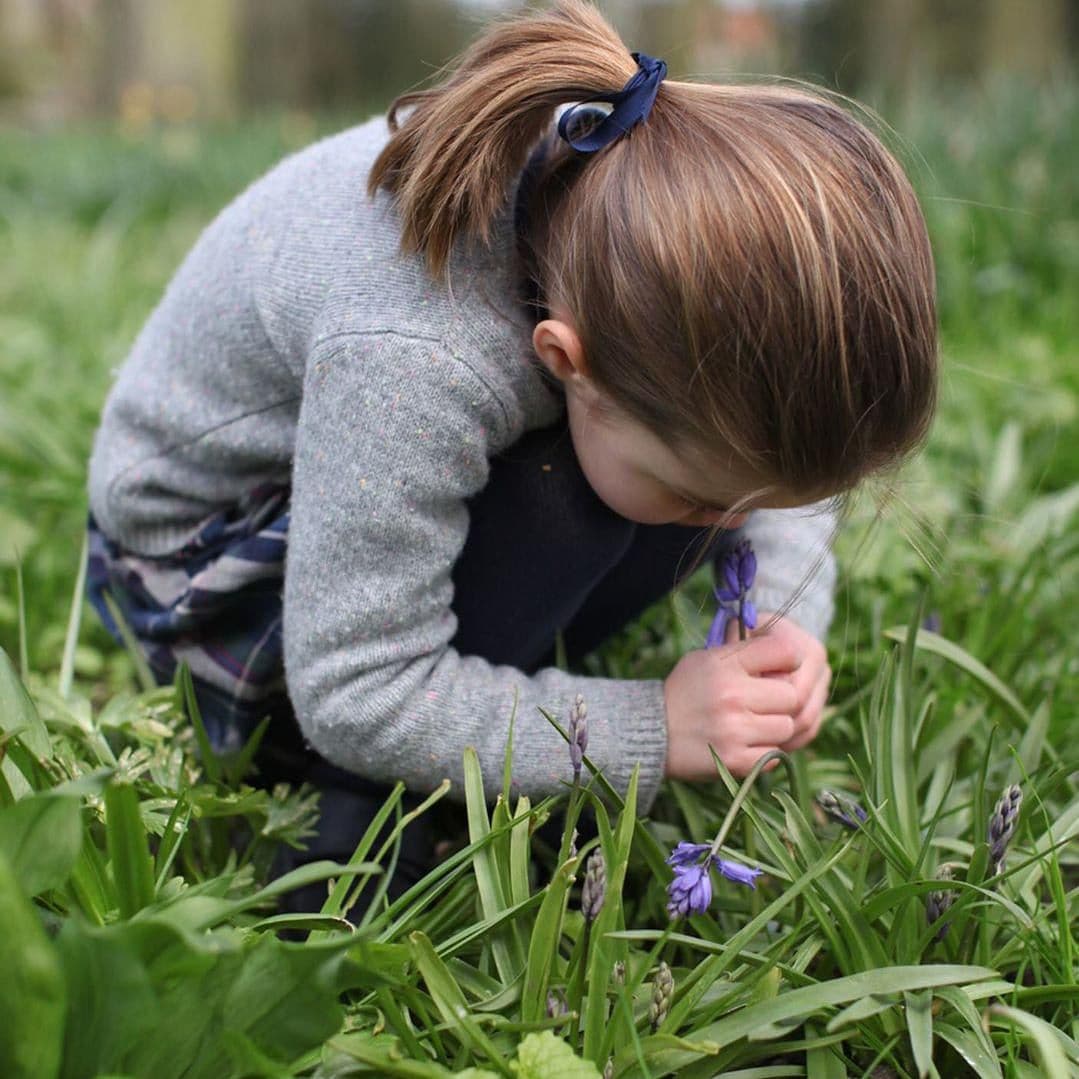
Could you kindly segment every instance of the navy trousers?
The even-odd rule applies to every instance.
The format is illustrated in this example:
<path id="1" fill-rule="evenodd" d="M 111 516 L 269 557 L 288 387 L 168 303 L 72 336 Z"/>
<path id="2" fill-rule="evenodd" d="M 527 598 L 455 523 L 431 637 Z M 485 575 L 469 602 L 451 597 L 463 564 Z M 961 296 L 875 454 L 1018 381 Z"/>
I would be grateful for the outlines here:
<path id="1" fill-rule="evenodd" d="M 556 634 L 561 632 L 571 666 L 671 589 L 689 569 L 715 553 L 701 548 L 710 538 L 706 530 L 673 525 L 641 526 L 617 516 L 595 496 L 578 465 L 565 422 L 530 434 L 493 461 L 488 485 L 471 503 L 469 534 L 453 575 L 457 632 L 452 644 L 461 652 L 531 672 L 553 662 Z M 259 762 L 265 780 L 307 781 L 322 789 L 322 814 L 318 833 L 307 852 L 283 851 L 278 872 L 320 857 L 346 861 L 391 789 L 333 766 L 303 746 L 294 725 L 274 723 L 275 735 Z M 437 835 L 425 815 L 405 828 L 400 859 L 387 893 L 394 899 L 434 866 Z M 315 885 L 290 896 L 286 904 L 292 910 L 319 909 L 326 889 Z M 442 831 L 455 815 L 463 833 L 463 809 L 455 805 L 438 814 Z M 564 822 L 554 819 L 539 833 L 556 847 Z M 417 806 L 421 798 L 408 793 L 405 808 Z"/>

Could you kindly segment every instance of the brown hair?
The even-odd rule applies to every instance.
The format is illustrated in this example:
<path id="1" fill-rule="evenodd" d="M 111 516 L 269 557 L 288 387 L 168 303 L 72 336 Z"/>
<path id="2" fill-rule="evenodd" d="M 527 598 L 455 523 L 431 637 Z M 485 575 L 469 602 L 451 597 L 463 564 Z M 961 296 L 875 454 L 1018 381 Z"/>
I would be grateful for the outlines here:
<path id="1" fill-rule="evenodd" d="M 593 378 L 614 404 L 676 447 L 727 448 L 764 478 L 789 491 L 825 494 L 848 490 L 864 477 L 895 463 L 923 439 L 936 404 L 937 356 L 933 261 L 922 215 L 904 172 L 879 140 L 843 108 L 818 94 L 785 86 L 662 83 L 649 119 L 596 155 L 580 155 L 550 132 L 556 106 L 620 89 L 637 69 L 624 44 L 595 8 L 583 0 L 558 0 L 550 10 L 520 14 L 492 25 L 439 87 L 401 95 L 389 112 L 392 135 L 369 176 L 369 191 L 386 188 L 396 195 L 405 249 L 422 252 L 433 274 L 443 274 L 452 247 L 461 235 L 486 241 L 532 149 L 544 138 L 550 150 L 531 200 L 531 248 L 539 287 L 571 312 Z"/>

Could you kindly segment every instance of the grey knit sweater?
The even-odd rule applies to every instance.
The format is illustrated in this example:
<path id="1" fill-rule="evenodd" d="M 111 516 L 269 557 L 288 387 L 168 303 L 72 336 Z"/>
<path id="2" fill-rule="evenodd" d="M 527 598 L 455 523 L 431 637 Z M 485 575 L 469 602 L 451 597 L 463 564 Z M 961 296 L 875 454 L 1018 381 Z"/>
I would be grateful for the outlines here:
<path id="1" fill-rule="evenodd" d="M 666 733 L 662 682 L 584 678 L 548 668 L 532 676 L 454 651 L 451 570 L 468 534 L 466 500 L 484 487 L 491 458 L 531 430 L 556 422 L 563 406 L 532 362 L 530 321 L 515 299 L 513 237 L 507 212 L 488 250 L 462 246 L 453 256 L 448 287 L 431 280 L 420 259 L 399 253 L 399 225 L 390 196 L 366 197 L 367 173 L 388 135 L 382 117 L 318 143 L 287 159 L 228 206 L 200 237 L 140 334 L 109 396 L 90 465 L 90 507 L 102 531 L 133 553 L 154 557 L 175 551 L 213 514 L 263 482 L 292 483 L 292 505 L 284 597 L 284 649 L 288 688 L 304 735 L 328 760 L 376 780 L 402 779 L 412 791 L 430 791 L 446 776 L 462 800 L 463 751 L 475 746 L 488 795 L 499 789 L 510 718 L 515 708 L 514 787 L 534 798 L 558 792 L 572 773 L 568 751 L 537 707 L 564 718 L 577 692 L 589 702 L 589 754 L 621 793 L 640 763 L 639 807 L 650 808 L 664 772 Z M 780 608 L 817 566 L 790 615 L 821 637 L 830 623 L 834 572 L 827 546 L 834 519 L 819 510 L 757 511 L 746 525 L 761 564 L 754 599 L 764 609 Z"/>

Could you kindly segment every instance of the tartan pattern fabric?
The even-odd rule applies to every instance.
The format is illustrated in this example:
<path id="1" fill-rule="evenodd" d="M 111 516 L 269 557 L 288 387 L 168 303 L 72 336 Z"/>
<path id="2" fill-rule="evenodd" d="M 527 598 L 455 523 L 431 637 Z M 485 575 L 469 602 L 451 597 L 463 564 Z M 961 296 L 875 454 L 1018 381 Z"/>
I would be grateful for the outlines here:
<path id="1" fill-rule="evenodd" d="M 161 684 L 171 681 L 181 660 L 189 665 L 206 728 L 215 749 L 225 753 L 239 749 L 262 717 L 290 710 L 285 684 L 282 650 L 282 590 L 289 518 L 289 488 L 267 484 L 251 491 L 238 506 L 213 515 L 181 550 L 160 558 L 144 558 L 125 551 L 102 533 L 90 516 L 87 596 L 111 634 L 121 641 L 119 630 L 104 597 L 110 596 L 142 648 L 154 676 Z"/>

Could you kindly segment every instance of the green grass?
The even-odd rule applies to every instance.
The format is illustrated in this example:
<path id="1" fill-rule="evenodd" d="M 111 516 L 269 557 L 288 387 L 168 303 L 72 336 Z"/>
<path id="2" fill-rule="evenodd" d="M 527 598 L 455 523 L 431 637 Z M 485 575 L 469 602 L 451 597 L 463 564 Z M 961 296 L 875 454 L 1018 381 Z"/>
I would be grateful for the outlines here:
<path id="1" fill-rule="evenodd" d="M 907 469 L 883 510 L 871 496 L 857 502 L 839 546 L 841 582 L 830 645 L 836 676 L 830 720 L 812 750 L 746 788 L 723 852 L 766 869 L 755 892 L 720 883 L 709 914 L 670 926 L 665 915 L 666 853 L 678 840 L 712 841 L 739 788 L 727 774 L 705 787 L 671 782 L 644 823 L 612 797 L 596 805 L 609 887 L 598 922 L 585 926 L 577 898 L 588 849 L 551 855 L 531 840 L 534 821 L 561 807 L 573 818 L 603 784 L 538 805 L 494 799 L 467 758 L 470 843 L 401 900 L 375 902 L 355 930 L 346 920 L 359 882 L 370 896 L 395 852 L 365 839 L 347 868 L 322 862 L 267 886 L 275 844 L 302 841 L 316 809 L 310 792 L 248 788 L 235 761 L 204 766 L 181 691 L 138 689 L 132 664 L 73 597 L 83 537 L 85 460 L 109 378 L 176 265 L 215 211 L 310 132 L 270 117 L 233 131 L 162 130 L 136 140 L 109 130 L 0 136 L 0 646 L 0 765 L 1 1069 L 4 1075 L 417 1075 L 596 1076 L 610 1057 L 616 1075 L 862 1076 L 1079 1075 L 1077 945 L 1079 798 L 1074 730 L 1079 684 L 1079 142 L 1079 88 L 1068 82 L 1034 88 L 1002 85 L 913 103 L 892 120 L 923 195 L 939 269 L 945 376 L 940 416 L 926 452 Z M 700 578 L 615 638 L 587 668 L 621 677 L 661 677 L 707 627 L 706 583 Z M 1026 795 L 1003 875 L 990 875 L 985 823 L 1001 790 L 1017 782 Z M 336 881 L 320 917 L 282 919 L 274 904 L 282 889 L 320 879 Z M 824 787 L 857 796 L 870 817 L 854 832 L 825 818 L 812 797 Z M 654 1032 L 647 1013 L 661 959 L 675 977 L 671 1012 Z M 929 892 L 952 895 L 944 936 L 925 921 Z M 945 861 L 959 866 L 950 885 L 934 879 Z M 939 618 L 939 633 L 915 632 L 927 613 Z M 549 989 L 570 1011 L 547 1012 Z M 403 825 L 397 794 L 384 813 Z"/>

